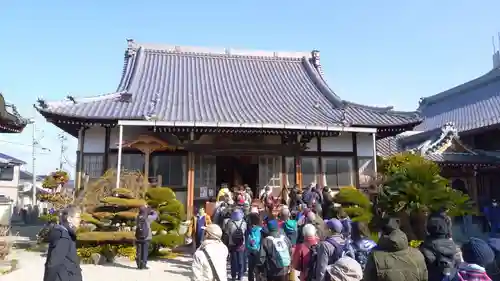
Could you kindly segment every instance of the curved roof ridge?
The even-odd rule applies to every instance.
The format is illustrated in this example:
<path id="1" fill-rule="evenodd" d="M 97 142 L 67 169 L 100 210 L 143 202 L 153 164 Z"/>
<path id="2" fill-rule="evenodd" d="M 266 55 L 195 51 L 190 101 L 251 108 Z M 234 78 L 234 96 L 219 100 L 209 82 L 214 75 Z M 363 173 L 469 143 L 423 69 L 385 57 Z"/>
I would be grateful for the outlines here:
<path id="1" fill-rule="evenodd" d="M 62 106 L 73 105 L 89 103 L 111 99 L 118 98 L 121 96 L 122 92 L 115 92 L 113 93 L 109 93 L 98 95 L 87 97 L 74 98 L 74 101 L 67 99 L 63 100 L 45 101 L 48 106 L 51 107 L 57 107 Z M 35 107 L 43 110 L 44 109 L 39 107 L 41 106 L 35 104 Z"/>
<path id="2" fill-rule="evenodd" d="M 343 101 L 346 106 L 350 106 L 360 108 L 367 110 L 375 111 L 376 112 L 402 116 L 407 117 L 416 117 L 420 116 L 419 111 L 415 110 L 416 111 L 406 111 L 394 110 L 394 106 L 384 106 L 386 107 L 378 106 L 372 106 L 366 105 L 344 100 L 345 101 Z"/>
<path id="3" fill-rule="evenodd" d="M 241 49 L 209 47 L 187 46 L 165 44 L 143 43 L 138 43 L 131 39 L 128 39 L 128 50 L 138 50 L 141 48 L 148 51 L 161 51 L 175 53 L 193 53 L 198 54 L 238 56 L 259 57 L 286 58 L 297 59 L 297 60 L 301 59 L 305 56 L 311 56 L 311 52 L 278 51 L 253 50 L 245 49 Z"/>
<path id="4" fill-rule="evenodd" d="M 500 68 L 495 68 L 480 76 L 466 82 L 453 87 L 453 88 L 449 89 L 431 96 L 420 99 L 418 110 L 425 107 L 442 101 L 456 94 L 463 93 L 471 90 L 475 88 L 491 82 L 496 80 L 500 78 Z"/>
<path id="5" fill-rule="evenodd" d="M 307 57 L 303 57 L 303 65 L 307 73 L 314 84 L 318 89 L 328 100 L 334 106 L 338 108 L 343 108 L 344 106 L 343 101 L 329 86 L 318 69 L 319 62 L 316 62 L 317 65 L 314 65 Z"/>

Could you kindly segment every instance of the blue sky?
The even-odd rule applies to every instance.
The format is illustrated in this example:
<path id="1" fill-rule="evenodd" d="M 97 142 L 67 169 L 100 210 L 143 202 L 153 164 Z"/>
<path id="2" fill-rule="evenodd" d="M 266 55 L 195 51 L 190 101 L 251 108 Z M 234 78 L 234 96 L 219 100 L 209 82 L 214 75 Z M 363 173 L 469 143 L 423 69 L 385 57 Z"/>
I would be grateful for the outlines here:
<path id="1" fill-rule="evenodd" d="M 127 1 L 3 1 L 0 13 L 0 88 L 8 102 L 15 103 L 25 117 L 36 116 L 41 144 L 53 151 L 38 156 L 36 173 L 48 173 L 59 165 L 58 129 L 34 112 L 32 105 L 38 97 L 53 100 L 64 99 L 65 95 L 89 96 L 113 91 L 118 84 L 127 37 L 140 42 L 163 43 L 181 45 L 286 51 L 299 51 L 320 50 L 323 69 L 330 86 L 345 99 L 369 105 L 392 105 L 401 110 L 414 110 L 420 97 L 432 95 L 485 73 L 491 68 L 492 38 L 500 29 L 498 17 L 500 1 L 430 0 L 408 1 L 292 1 Z M 25 160 L 31 168 L 31 127 L 20 135 L 0 135 L 0 151 Z M 66 168 L 73 174 L 75 161 L 76 141 L 69 136 Z"/>

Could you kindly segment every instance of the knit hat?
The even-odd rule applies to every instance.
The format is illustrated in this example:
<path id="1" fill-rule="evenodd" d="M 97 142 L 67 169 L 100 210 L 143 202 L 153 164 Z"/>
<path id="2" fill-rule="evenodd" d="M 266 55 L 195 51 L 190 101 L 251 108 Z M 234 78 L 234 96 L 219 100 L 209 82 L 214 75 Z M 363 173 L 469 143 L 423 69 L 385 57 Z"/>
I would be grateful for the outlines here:
<path id="1" fill-rule="evenodd" d="M 243 219 L 244 215 L 242 211 L 240 209 L 236 209 L 232 212 L 231 216 L 231 220 L 235 221 L 239 221 Z"/>
<path id="2" fill-rule="evenodd" d="M 469 241 L 462 245 L 462 253 L 463 259 L 466 263 L 475 264 L 484 267 L 490 264 L 494 261 L 495 256 L 493 251 L 487 243 L 481 239 L 472 237 Z"/>
<path id="3" fill-rule="evenodd" d="M 450 232 L 449 229 L 448 225 L 444 217 L 438 216 L 429 217 L 429 218 L 427 222 L 427 231 L 430 236 L 435 237 L 445 237 Z"/>
<path id="4" fill-rule="evenodd" d="M 500 238 L 491 237 L 493 238 L 489 238 L 487 242 L 488 244 L 495 254 L 495 256 L 500 255 Z"/>
<path id="5" fill-rule="evenodd" d="M 336 233 L 341 233 L 343 229 L 343 226 L 339 219 L 329 219 L 331 220 L 327 221 L 326 226 L 332 231 Z"/>
<path id="6" fill-rule="evenodd" d="M 361 265 L 357 261 L 350 257 L 345 256 L 339 259 L 332 265 L 327 267 L 327 270 L 330 276 L 332 281 L 360 281 L 363 277 L 363 271 Z"/>
<path id="7" fill-rule="evenodd" d="M 222 229 L 216 224 L 210 224 L 205 227 L 202 227 L 202 229 L 204 229 L 208 236 L 220 240 L 222 236 Z"/>
<path id="8" fill-rule="evenodd" d="M 270 232 L 274 232 L 278 231 L 279 225 L 278 226 L 278 221 L 274 219 L 273 220 L 269 220 L 267 223 L 267 227 L 269 231 Z"/>

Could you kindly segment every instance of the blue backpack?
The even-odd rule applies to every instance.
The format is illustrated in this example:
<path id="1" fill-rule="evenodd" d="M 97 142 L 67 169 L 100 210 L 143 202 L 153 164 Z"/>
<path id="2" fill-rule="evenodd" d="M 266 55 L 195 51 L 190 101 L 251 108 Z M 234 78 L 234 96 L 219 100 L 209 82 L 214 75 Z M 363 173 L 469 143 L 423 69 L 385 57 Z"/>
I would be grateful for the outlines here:
<path id="1" fill-rule="evenodd" d="M 262 227 L 258 226 L 254 226 L 250 231 L 248 237 L 246 241 L 246 248 L 251 251 L 259 251 L 260 249 L 262 233 Z"/>

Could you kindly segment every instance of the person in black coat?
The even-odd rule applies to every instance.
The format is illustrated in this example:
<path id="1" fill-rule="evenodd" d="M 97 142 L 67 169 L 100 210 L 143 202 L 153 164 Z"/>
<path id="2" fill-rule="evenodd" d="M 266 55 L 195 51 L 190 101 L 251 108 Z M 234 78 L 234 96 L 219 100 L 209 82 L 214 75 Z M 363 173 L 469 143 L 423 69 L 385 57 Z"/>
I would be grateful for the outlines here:
<path id="1" fill-rule="evenodd" d="M 79 259 L 77 255 L 76 246 L 76 234 L 74 230 L 80 225 L 80 212 L 78 209 L 71 207 L 62 212 L 60 219 L 60 223 L 51 228 L 48 235 L 49 247 L 46 261 L 43 281 L 82 281 L 82 276 Z"/>

